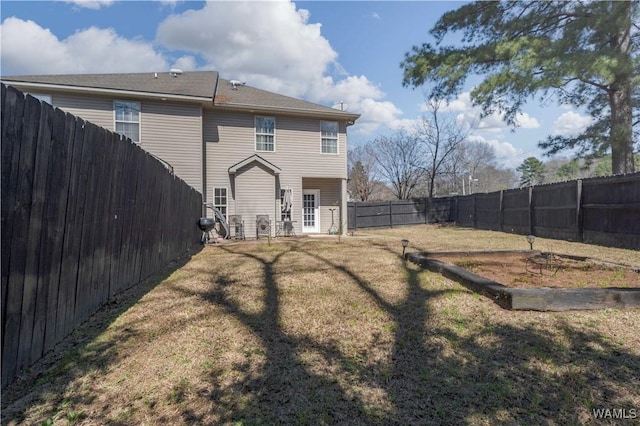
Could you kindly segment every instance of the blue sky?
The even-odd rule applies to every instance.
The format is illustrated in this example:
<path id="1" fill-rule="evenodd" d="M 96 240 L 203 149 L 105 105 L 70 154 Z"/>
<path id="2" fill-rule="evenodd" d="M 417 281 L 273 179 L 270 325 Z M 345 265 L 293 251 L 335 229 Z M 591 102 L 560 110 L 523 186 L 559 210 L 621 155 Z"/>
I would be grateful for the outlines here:
<path id="1" fill-rule="evenodd" d="M 217 70 L 225 79 L 239 79 L 252 86 L 330 106 L 342 101 L 362 117 L 349 131 L 350 145 L 355 146 L 410 125 L 421 116 L 425 90 L 402 87 L 402 71 L 399 64 L 413 45 L 432 41 L 427 31 L 443 13 L 461 6 L 463 2 L 427 1 L 385 2 L 381 1 L 298 1 L 211 2 L 197 1 L 97 1 L 1 1 L 0 6 L 1 20 L 1 75 L 124 72 L 162 72 L 174 67 L 190 70 Z M 576 111 L 552 103 L 542 108 L 532 101 L 520 116 L 521 127 L 512 131 L 496 116 L 483 119 L 471 140 L 486 142 L 493 146 L 502 165 L 515 168 L 527 156 L 543 156 L 535 144 L 550 134 L 566 134 L 578 131 L 588 123 L 588 118 Z M 472 87 L 471 80 L 467 91 L 451 104 L 448 111 L 462 121 L 477 121 L 479 111 L 470 104 L 468 92 Z"/>

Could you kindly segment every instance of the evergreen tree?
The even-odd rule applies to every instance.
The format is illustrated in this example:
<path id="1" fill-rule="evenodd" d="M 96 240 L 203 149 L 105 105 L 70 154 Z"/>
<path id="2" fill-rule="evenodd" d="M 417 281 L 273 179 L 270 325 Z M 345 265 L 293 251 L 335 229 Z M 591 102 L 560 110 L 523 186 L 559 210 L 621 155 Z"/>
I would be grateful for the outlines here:
<path id="1" fill-rule="evenodd" d="M 516 170 L 521 174 L 520 183 L 521 186 L 533 186 L 539 184 L 544 183 L 545 176 L 546 170 L 544 165 L 541 161 L 534 157 L 529 157 L 523 161 L 523 162 Z"/>
<path id="2" fill-rule="evenodd" d="M 475 105 L 481 105 L 485 114 L 501 112 L 508 124 L 517 125 L 517 115 L 526 101 L 533 96 L 541 95 L 541 101 L 553 93 L 561 103 L 585 108 L 595 121 L 581 134 L 573 137 L 553 136 L 539 144 L 550 155 L 565 149 L 575 149 L 580 155 L 598 157 L 611 150 L 612 169 L 615 174 L 634 172 L 634 130 L 640 126 L 640 54 L 639 1 L 525 1 L 473 2 L 443 15 L 431 30 L 436 42 L 435 46 L 424 44 L 407 53 L 401 65 L 404 70 L 403 84 L 416 87 L 432 81 L 431 97 L 452 97 L 461 91 L 469 75 L 484 75 L 484 80 L 472 90 L 471 95 Z M 448 46 L 444 44 L 445 36 L 457 31 L 463 32 L 462 46 Z"/>

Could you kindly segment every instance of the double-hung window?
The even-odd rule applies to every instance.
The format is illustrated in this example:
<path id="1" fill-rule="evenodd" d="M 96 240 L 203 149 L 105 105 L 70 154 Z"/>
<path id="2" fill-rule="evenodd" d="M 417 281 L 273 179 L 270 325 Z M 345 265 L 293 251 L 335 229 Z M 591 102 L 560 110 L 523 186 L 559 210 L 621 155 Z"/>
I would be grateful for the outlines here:
<path id="1" fill-rule="evenodd" d="M 120 101 L 114 101 L 115 125 L 115 131 L 120 134 L 131 139 L 134 143 L 140 143 L 140 102 Z"/>
<path id="2" fill-rule="evenodd" d="M 219 210 L 222 215 L 228 220 L 227 211 L 227 188 L 214 188 L 214 207 Z"/>
<path id="3" fill-rule="evenodd" d="M 338 154 L 338 123 L 329 121 L 321 121 L 321 152 L 325 154 Z"/>
<path id="4" fill-rule="evenodd" d="M 256 151 L 275 151 L 275 118 L 273 117 L 255 116 L 255 147 Z"/>

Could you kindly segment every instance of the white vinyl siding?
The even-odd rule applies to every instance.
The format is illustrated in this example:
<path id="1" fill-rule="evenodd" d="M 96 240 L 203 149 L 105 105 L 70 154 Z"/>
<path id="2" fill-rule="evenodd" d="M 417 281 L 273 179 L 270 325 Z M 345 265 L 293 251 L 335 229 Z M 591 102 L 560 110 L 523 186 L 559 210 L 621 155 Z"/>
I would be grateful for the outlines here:
<path id="1" fill-rule="evenodd" d="M 325 154 L 338 154 L 338 128 L 339 130 L 338 122 L 321 121 L 321 152 Z"/>
<path id="2" fill-rule="evenodd" d="M 130 139 L 136 143 L 140 143 L 140 115 L 141 107 L 139 102 L 123 101 L 114 101 L 114 119 L 115 125 L 114 127 L 116 132 Z"/>
<path id="3" fill-rule="evenodd" d="M 203 175 L 202 164 L 203 148 L 201 106 L 190 104 L 163 102 L 143 102 L 141 106 L 143 118 L 141 125 L 141 147 L 167 162 L 173 167 L 176 175 L 203 194 L 211 195 L 213 190 L 211 186 L 204 188 L 202 183 Z M 224 183 L 224 180 L 216 182 Z"/>
<path id="4" fill-rule="evenodd" d="M 276 122 L 274 117 L 269 117 L 257 116 L 254 118 L 255 126 L 255 150 L 260 151 L 275 152 L 275 126 Z"/>
<path id="5" fill-rule="evenodd" d="M 245 229 L 247 237 L 255 236 L 256 222 L 257 215 L 268 215 L 272 225 L 272 233 L 274 221 L 278 219 L 276 215 L 276 178 L 270 171 L 262 165 L 254 162 L 239 169 L 233 178 L 232 184 L 235 189 L 235 214 L 241 215 L 245 223 Z"/>
<path id="6" fill-rule="evenodd" d="M 99 97 L 81 96 L 62 93 L 55 93 L 53 96 L 55 100 L 55 106 L 67 112 L 106 129 L 111 131 L 115 131 L 114 123 L 113 98 Z"/>

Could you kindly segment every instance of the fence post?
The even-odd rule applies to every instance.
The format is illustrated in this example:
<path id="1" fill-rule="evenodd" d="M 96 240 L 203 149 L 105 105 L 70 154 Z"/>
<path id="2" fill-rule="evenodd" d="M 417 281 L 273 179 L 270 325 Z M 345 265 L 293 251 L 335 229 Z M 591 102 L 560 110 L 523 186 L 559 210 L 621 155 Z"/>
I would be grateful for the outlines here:
<path id="1" fill-rule="evenodd" d="M 502 190 L 500 191 L 499 202 L 499 229 L 502 233 L 503 231 L 504 211 L 503 199 L 504 197 L 504 191 Z"/>
<path id="2" fill-rule="evenodd" d="M 428 204 L 429 198 L 427 197 L 425 197 L 425 206 L 424 210 L 425 216 L 425 224 L 428 224 L 428 215 L 429 213 L 428 206 L 429 208 Z"/>
<path id="3" fill-rule="evenodd" d="M 472 197 L 472 213 L 473 217 L 472 224 L 473 229 L 477 229 L 477 219 L 476 200 L 476 194 L 473 194 Z"/>
<path id="4" fill-rule="evenodd" d="M 529 233 L 530 235 L 534 235 L 534 225 L 533 221 L 534 217 L 533 194 L 533 186 L 529 186 L 529 192 L 528 196 L 529 200 L 528 202 L 529 206 Z"/>
<path id="5" fill-rule="evenodd" d="M 358 201 L 356 200 L 354 203 L 354 233 L 357 229 L 357 224 L 358 216 L 357 209 L 358 205 Z"/>
<path id="6" fill-rule="evenodd" d="M 582 211 L 582 185 L 583 181 L 579 178 L 576 182 L 576 236 L 578 241 L 583 242 L 583 234 Z"/>
<path id="7" fill-rule="evenodd" d="M 390 228 L 393 228 L 393 219 L 392 208 L 393 206 L 392 201 L 389 201 L 389 216 Z"/>

